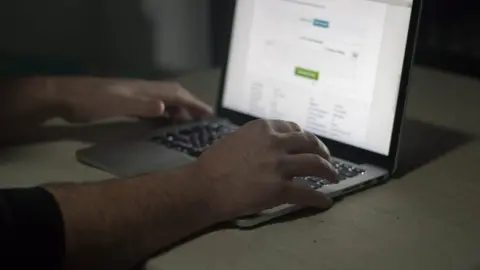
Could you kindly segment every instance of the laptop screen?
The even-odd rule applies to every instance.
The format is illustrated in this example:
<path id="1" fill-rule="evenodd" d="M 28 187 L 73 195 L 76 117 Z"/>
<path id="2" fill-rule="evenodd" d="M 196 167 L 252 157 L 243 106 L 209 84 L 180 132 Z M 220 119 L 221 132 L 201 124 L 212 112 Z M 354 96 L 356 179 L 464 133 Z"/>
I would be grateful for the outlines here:
<path id="1" fill-rule="evenodd" d="M 397 102 L 412 8 L 412 0 L 237 0 L 230 52 L 226 73 L 222 107 L 258 118 L 289 120 L 295 122 L 306 130 L 326 138 L 383 155 L 389 154 Z"/>

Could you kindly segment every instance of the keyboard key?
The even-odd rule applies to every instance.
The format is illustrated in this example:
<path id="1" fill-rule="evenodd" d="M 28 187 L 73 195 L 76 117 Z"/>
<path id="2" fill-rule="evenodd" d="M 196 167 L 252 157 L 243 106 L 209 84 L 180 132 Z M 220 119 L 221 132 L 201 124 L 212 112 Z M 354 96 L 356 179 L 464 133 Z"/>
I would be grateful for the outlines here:
<path id="1" fill-rule="evenodd" d="M 173 149 L 189 154 L 196 157 L 200 156 L 201 154 L 217 140 L 235 131 L 234 127 L 224 125 L 217 123 L 208 123 L 206 124 L 202 124 L 189 128 L 183 129 L 173 132 L 168 132 L 162 135 L 152 138 L 152 141 Z"/>
<path id="2" fill-rule="evenodd" d="M 318 182 L 311 182 L 310 184 L 309 182 L 309 187 L 313 189 L 319 189 L 323 187 L 324 185 L 322 183 Z"/>
<path id="3" fill-rule="evenodd" d="M 332 163 L 337 170 L 337 171 L 340 175 L 345 177 L 348 178 L 352 178 L 362 174 L 366 172 L 362 169 L 354 167 L 353 166 L 338 162 L 339 161 L 336 161 Z"/>
<path id="4" fill-rule="evenodd" d="M 324 186 L 324 184 L 320 178 L 312 177 L 297 177 L 292 180 L 303 184 L 309 185 L 308 186 L 313 189 L 318 189 Z"/>
<path id="5" fill-rule="evenodd" d="M 347 178 L 352 178 L 362 174 L 365 173 L 365 170 L 341 163 L 337 161 L 332 162 L 332 163 L 339 173 L 339 179 L 338 179 L 340 182 L 349 179 Z M 311 176 L 313 177 L 309 177 L 295 178 L 306 182 L 306 184 L 312 188 L 317 189 L 321 188 L 325 186 L 332 185 L 328 180 Z"/>

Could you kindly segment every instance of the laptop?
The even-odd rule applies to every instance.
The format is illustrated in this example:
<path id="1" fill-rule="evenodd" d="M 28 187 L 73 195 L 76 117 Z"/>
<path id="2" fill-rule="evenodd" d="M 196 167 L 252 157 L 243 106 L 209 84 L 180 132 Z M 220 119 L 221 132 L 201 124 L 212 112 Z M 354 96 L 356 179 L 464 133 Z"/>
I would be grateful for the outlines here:
<path id="1" fill-rule="evenodd" d="M 217 140 L 233 132 L 240 126 L 254 119 L 278 119 L 296 122 L 304 129 L 317 135 L 329 148 L 334 156 L 333 162 L 342 178 L 339 184 L 331 184 L 323 179 L 312 177 L 295 178 L 294 181 L 301 181 L 333 198 L 341 197 L 386 182 L 396 170 L 398 149 L 410 70 L 413 57 L 421 4 L 421 0 L 237 0 L 233 19 L 228 60 L 224 69 L 216 116 L 209 119 L 161 128 L 137 139 L 127 141 L 96 145 L 77 152 L 78 161 L 122 177 L 130 177 L 148 173 L 173 169 L 192 162 Z M 238 227 L 252 227 L 301 209 L 301 206 L 285 204 L 234 221 Z"/>

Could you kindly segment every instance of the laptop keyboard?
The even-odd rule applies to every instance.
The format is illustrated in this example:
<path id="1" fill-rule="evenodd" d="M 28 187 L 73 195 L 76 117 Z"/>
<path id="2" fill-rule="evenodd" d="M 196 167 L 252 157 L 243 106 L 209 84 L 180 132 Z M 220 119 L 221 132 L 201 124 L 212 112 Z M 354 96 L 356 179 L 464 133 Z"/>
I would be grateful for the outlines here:
<path id="1" fill-rule="evenodd" d="M 339 161 L 333 161 L 332 163 L 337 171 L 340 177 L 339 181 L 343 181 L 349 178 L 352 178 L 363 174 L 367 172 L 366 171 L 360 168 L 353 166 L 347 164 Z M 315 189 L 323 188 L 322 187 L 327 185 L 331 185 L 331 183 L 327 180 L 321 178 L 315 177 L 304 177 L 297 179 L 304 182 L 312 188 Z"/>
<path id="2" fill-rule="evenodd" d="M 211 122 L 210 123 L 200 124 L 196 126 L 182 129 L 175 131 L 167 132 L 159 136 L 152 138 L 152 140 L 165 146 L 185 153 L 198 158 L 206 149 L 211 146 L 213 142 L 235 131 L 235 127 L 221 123 Z"/>
<path id="3" fill-rule="evenodd" d="M 198 157 L 206 150 L 217 140 L 235 131 L 237 127 L 223 123 L 213 122 L 209 122 L 204 124 L 200 124 L 195 126 L 167 132 L 163 134 L 153 137 L 151 140 L 169 148 L 185 153 L 194 157 Z M 340 181 L 358 176 L 364 174 L 366 170 L 338 161 L 333 161 L 332 163 L 340 176 Z M 302 177 L 297 179 L 305 182 L 312 188 L 317 189 L 330 184 L 327 180 L 316 177 Z"/>

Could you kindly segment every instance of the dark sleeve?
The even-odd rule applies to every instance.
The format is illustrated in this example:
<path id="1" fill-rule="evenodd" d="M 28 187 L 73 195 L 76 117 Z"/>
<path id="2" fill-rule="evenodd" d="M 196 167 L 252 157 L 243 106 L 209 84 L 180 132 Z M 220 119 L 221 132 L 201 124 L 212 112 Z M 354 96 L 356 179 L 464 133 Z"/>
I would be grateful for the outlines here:
<path id="1" fill-rule="evenodd" d="M 0 190 L 0 269 L 61 269 L 65 250 L 64 224 L 60 208 L 53 196 L 49 192 L 42 188 L 29 188 L 27 189 L 8 189 Z"/>

